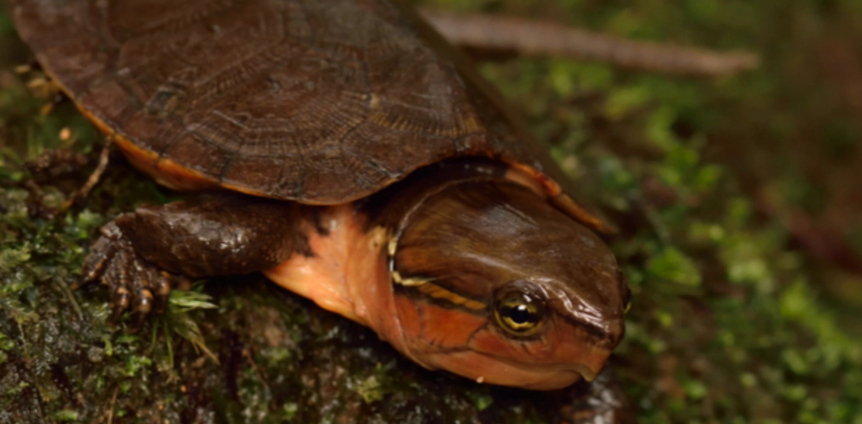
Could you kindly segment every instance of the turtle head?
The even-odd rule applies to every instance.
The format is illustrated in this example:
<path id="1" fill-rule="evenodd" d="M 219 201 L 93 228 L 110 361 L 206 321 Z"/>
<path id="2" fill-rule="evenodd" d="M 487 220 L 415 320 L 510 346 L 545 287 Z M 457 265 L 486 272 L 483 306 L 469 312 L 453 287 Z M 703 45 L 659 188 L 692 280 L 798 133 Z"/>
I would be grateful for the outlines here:
<path id="1" fill-rule="evenodd" d="M 429 368 L 442 368 L 481 382 L 537 389 L 563 388 L 581 378 L 593 380 L 624 333 L 624 310 L 628 303 L 629 290 L 609 249 L 593 232 L 549 204 L 533 191 L 511 181 L 488 179 L 451 184 L 428 196 L 406 215 L 388 250 L 401 340 L 392 342 L 407 355 Z"/>

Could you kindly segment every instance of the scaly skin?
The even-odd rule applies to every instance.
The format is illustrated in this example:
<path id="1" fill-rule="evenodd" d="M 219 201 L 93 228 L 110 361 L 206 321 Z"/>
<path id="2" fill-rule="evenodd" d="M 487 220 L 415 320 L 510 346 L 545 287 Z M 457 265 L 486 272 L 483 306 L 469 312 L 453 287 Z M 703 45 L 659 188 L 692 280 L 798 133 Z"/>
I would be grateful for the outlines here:
<path id="1" fill-rule="evenodd" d="M 151 312 L 163 312 L 170 290 L 191 278 L 252 273 L 272 267 L 284 261 L 295 252 L 308 256 L 307 234 L 298 228 L 304 219 L 314 219 L 308 208 L 291 202 L 280 202 L 232 194 L 223 194 L 187 202 L 176 202 L 161 206 L 143 206 L 130 213 L 122 214 L 102 229 L 102 237 L 97 240 L 85 262 L 82 272 L 85 282 L 100 280 L 112 289 L 112 319 L 116 321 L 125 310 L 131 309 L 139 322 Z"/>

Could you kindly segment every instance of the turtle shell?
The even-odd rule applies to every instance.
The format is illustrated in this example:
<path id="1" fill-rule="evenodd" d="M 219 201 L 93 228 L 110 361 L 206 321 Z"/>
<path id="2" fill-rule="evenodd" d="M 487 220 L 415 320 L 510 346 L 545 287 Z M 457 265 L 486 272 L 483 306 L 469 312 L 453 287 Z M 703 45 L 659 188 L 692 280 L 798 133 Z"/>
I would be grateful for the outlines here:
<path id="1" fill-rule="evenodd" d="M 155 175 L 179 169 L 192 180 L 256 195 L 315 204 L 338 204 L 365 197 L 403 178 L 415 169 L 449 158 L 468 156 L 490 157 L 520 168 L 541 181 L 553 197 L 561 191 L 555 181 L 565 181 L 546 153 L 546 147 L 535 143 L 504 107 L 499 97 L 447 43 L 408 10 L 382 0 L 16 0 L 14 20 L 23 40 L 32 47 L 44 69 L 96 124 L 115 138 L 138 166 Z"/>

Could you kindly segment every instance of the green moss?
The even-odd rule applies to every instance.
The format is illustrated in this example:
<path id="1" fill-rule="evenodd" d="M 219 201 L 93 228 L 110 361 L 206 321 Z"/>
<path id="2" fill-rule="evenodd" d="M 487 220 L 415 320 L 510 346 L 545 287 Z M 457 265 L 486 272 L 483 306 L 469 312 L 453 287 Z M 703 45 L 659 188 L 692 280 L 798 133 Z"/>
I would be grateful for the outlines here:
<path id="1" fill-rule="evenodd" d="M 77 411 L 71 410 L 67 410 L 63 409 L 53 414 L 52 418 L 58 421 L 65 422 L 72 422 L 79 421 L 79 415 Z"/>
<path id="2" fill-rule="evenodd" d="M 700 272 L 691 260 L 678 250 L 673 248 L 667 248 L 659 252 L 646 263 L 646 271 L 649 277 L 654 279 L 686 286 L 696 286 L 700 285 Z"/>

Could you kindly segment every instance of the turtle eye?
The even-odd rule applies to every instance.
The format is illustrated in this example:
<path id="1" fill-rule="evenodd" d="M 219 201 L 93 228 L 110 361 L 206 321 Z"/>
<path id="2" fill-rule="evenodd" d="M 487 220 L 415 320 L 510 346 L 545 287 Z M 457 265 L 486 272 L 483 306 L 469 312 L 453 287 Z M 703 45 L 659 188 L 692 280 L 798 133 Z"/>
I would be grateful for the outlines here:
<path id="1" fill-rule="evenodd" d="M 534 334 L 541 328 L 546 316 L 546 306 L 544 301 L 538 294 L 518 290 L 514 288 L 500 292 L 496 297 L 494 309 L 494 314 L 497 322 L 504 331 L 516 336 L 528 336 Z"/>

